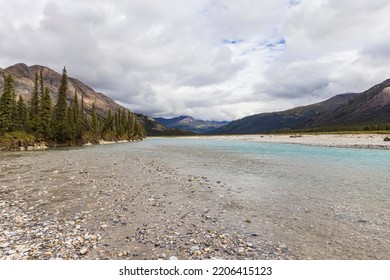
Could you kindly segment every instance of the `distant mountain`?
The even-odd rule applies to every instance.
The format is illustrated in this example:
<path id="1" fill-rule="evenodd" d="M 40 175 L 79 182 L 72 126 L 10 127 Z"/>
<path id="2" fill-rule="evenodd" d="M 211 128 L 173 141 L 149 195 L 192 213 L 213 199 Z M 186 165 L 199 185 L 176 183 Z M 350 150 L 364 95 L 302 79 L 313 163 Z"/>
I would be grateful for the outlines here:
<path id="1" fill-rule="evenodd" d="M 168 136 L 189 135 L 193 135 L 196 134 L 192 132 L 187 130 L 184 130 L 176 128 L 170 128 L 162 124 L 155 119 L 145 115 L 137 114 L 139 120 L 143 123 L 145 128 L 147 131 L 148 136 Z"/>
<path id="2" fill-rule="evenodd" d="M 263 133 L 284 130 L 303 129 L 324 130 L 349 129 L 355 127 L 359 127 L 381 125 L 390 125 L 390 79 L 389 79 L 361 93 L 350 93 L 337 95 L 325 101 L 306 106 L 298 107 L 285 111 L 259 114 L 248 116 L 232 122 L 227 125 L 213 131 L 211 133 L 220 134 L 244 134 Z"/>
<path id="3" fill-rule="evenodd" d="M 178 117 L 169 119 L 163 118 L 155 118 L 156 121 L 169 128 L 172 128 L 184 130 L 191 131 L 195 133 L 201 134 L 209 132 L 214 130 L 227 124 L 228 124 L 228 122 L 206 121 L 201 120 L 197 120 L 192 117 L 188 116 L 182 116 Z"/>
<path id="4" fill-rule="evenodd" d="M 30 96 L 34 85 L 35 75 L 36 72 L 42 70 L 43 79 L 44 85 L 48 87 L 50 92 L 53 104 L 57 103 L 56 102 L 62 74 L 59 73 L 45 66 L 28 66 L 22 63 L 19 63 L 1 70 L 0 67 L 0 95 L 2 94 L 3 86 L 3 75 L 10 73 L 14 79 L 15 91 L 17 95 L 21 94 L 24 100 L 30 100 Z M 77 79 L 69 77 L 68 82 L 67 100 L 69 101 L 73 100 L 76 93 L 77 93 L 80 99 L 83 94 L 84 100 L 84 108 L 87 114 L 92 114 L 92 103 L 95 103 L 96 113 L 100 119 L 105 119 L 109 109 L 114 112 L 124 108 L 113 100 L 102 93 L 94 91 L 93 89 Z M 147 135 L 171 135 L 174 131 L 165 127 L 157 122 L 149 121 L 147 116 L 139 115 L 138 116 L 139 121 L 146 124 Z M 180 130 L 176 132 L 180 135 Z"/>

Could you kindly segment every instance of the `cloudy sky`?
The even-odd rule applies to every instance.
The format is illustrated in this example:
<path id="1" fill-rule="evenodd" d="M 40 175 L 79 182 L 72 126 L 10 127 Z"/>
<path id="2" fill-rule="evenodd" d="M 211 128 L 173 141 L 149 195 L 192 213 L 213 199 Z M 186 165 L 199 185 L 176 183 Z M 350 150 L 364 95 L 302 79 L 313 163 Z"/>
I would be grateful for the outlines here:
<path id="1" fill-rule="evenodd" d="M 136 112 L 144 113 L 151 116 L 166 116 L 191 115 L 199 119 L 218 120 L 231 120 L 255 113 L 286 109 L 319 101 L 343 92 L 359 92 L 390 77 L 390 2 L 386 0 L 190 0 L 183 1 L 171 0 L 62 0 L 58 1 L 40 0 L 0 0 L 0 68 L 23 62 L 29 65 L 45 65 L 59 72 L 65 65 L 70 76 L 77 78 Z"/>

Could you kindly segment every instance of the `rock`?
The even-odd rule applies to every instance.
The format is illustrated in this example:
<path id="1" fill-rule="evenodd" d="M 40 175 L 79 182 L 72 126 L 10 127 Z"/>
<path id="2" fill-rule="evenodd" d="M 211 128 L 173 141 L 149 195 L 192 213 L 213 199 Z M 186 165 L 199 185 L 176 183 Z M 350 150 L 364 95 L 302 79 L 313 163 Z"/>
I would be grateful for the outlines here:
<path id="1" fill-rule="evenodd" d="M 211 250 L 212 249 L 208 247 L 204 249 L 205 254 L 206 253 L 209 253 Z"/>
<path id="2" fill-rule="evenodd" d="M 190 249 L 190 250 L 193 254 L 195 251 L 199 251 L 200 250 L 199 246 L 195 245 L 196 246 L 192 246 Z"/>
<path id="3" fill-rule="evenodd" d="M 80 249 L 80 254 L 82 255 L 86 255 L 88 252 L 88 248 L 84 247 Z"/>
<path id="4" fill-rule="evenodd" d="M 385 136 L 384 141 L 390 141 L 390 137 L 386 137 Z"/>
<path id="5" fill-rule="evenodd" d="M 5 248 L 9 246 L 10 244 L 11 243 L 6 242 L 2 244 L 0 244 L 1 249 L 2 248 Z"/>
<path id="6" fill-rule="evenodd" d="M 179 259 L 175 256 L 170 256 L 169 260 L 177 260 Z"/>

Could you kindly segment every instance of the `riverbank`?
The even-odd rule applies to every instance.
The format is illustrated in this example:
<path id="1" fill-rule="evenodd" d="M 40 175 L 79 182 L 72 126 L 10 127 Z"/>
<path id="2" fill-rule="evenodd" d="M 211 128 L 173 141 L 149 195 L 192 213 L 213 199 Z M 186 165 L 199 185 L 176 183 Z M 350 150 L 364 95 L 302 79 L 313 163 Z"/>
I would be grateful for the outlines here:
<path id="1" fill-rule="evenodd" d="M 151 160 L 140 156 L 129 157 L 105 145 L 65 150 L 56 150 L 33 153 L 4 153 L 0 155 L 0 226 L 0 259 L 299 259 L 284 245 L 265 240 L 252 226 L 252 217 L 234 209 L 240 206 L 235 203 L 235 193 L 222 180 L 214 182 L 205 177 L 187 175 Z"/>
<path id="2" fill-rule="evenodd" d="M 379 149 L 390 150 L 390 141 L 384 141 L 385 135 L 381 134 L 294 134 L 290 135 L 278 134 L 265 134 L 263 135 L 240 135 L 218 136 L 205 136 L 207 137 L 219 139 L 231 139 L 245 141 L 269 143 L 280 143 L 297 144 L 315 146 L 350 148 Z"/>

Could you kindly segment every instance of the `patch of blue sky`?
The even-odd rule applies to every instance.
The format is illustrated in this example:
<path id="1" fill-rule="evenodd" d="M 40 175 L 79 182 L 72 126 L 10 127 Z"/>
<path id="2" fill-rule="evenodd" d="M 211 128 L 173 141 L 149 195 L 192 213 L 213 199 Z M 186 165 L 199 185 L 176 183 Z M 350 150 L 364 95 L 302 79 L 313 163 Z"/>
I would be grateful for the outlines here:
<path id="1" fill-rule="evenodd" d="M 277 50 L 284 49 L 286 45 L 286 42 L 284 38 L 282 38 L 280 39 L 275 42 L 268 42 L 264 45 L 269 49 L 274 50 Z"/>
<path id="2" fill-rule="evenodd" d="M 227 39 L 224 39 L 223 42 L 223 44 L 228 45 L 237 45 L 244 42 L 244 40 L 240 39 L 235 39 L 231 40 Z"/>
<path id="3" fill-rule="evenodd" d="M 289 0 L 288 2 L 288 6 L 291 7 L 293 7 L 299 5 L 301 1 L 299 0 Z"/>
<path id="4" fill-rule="evenodd" d="M 240 55 L 245 55 L 259 51 L 267 50 L 273 52 L 277 52 L 285 50 L 286 46 L 286 42 L 284 38 L 281 38 L 275 41 L 264 41 L 253 44 L 250 45 L 243 49 Z"/>

